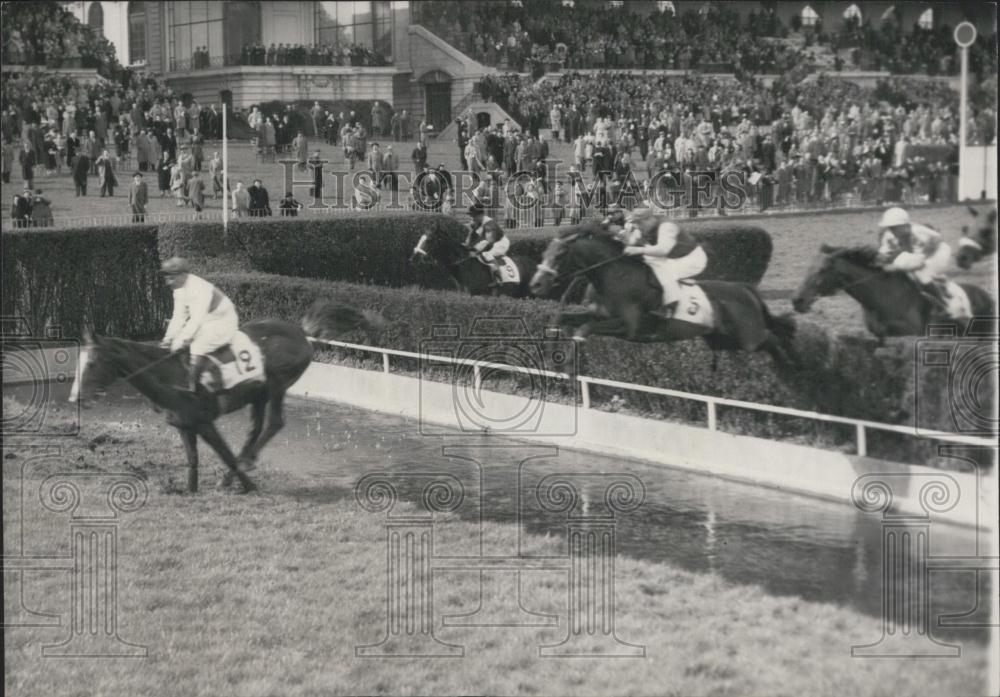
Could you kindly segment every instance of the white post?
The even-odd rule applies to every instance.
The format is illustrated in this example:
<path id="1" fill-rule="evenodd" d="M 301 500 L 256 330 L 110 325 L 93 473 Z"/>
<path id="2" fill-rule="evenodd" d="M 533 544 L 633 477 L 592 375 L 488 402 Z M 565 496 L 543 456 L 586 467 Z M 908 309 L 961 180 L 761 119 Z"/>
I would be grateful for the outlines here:
<path id="1" fill-rule="evenodd" d="M 227 105 L 223 100 L 222 107 L 222 133 L 223 165 L 223 192 L 222 215 L 224 230 L 224 236 L 228 236 L 228 221 L 229 217 L 228 213 L 230 201 L 228 182 L 228 159 L 227 136 Z"/>
<path id="2" fill-rule="evenodd" d="M 961 200 L 961 193 L 965 191 L 964 182 L 968 180 L 966 165 L 967 131 L 967 97 L 968 87 L 967 83 L 968 73 L 968 48 L 964 45 L 961 49 L 960 72 L 960 110 L 959 159 L 958 186 L 959 196 L 956 200 Z"/>
<path id="3" fill-rule="evenodd" d="M 953 37 L 957 45 L 961 48 L 960 61 L 960 95 L 959 162 L 958 185 L 958 201 L 965 191 L 964 183 L 969 179 L 966 167 L 967 127 L 968 49 L 975 41 L 977 32 L 975 26 L 969 22 L 961 22 L 955 28 Z"/>

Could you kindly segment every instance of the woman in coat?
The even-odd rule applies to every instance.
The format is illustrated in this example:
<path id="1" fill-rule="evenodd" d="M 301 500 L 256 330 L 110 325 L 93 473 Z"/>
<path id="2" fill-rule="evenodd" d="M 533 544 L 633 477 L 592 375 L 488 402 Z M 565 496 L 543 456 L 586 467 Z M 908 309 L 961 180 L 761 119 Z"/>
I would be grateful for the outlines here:
<path id="1" fill-rule="evenodd" d="M 108 150 L 104 150 L 97 160 L 97 165 L 98 178 L 101 188 L 100 196 L 103 197 L 107 196 L 114 197 L 114 189 L 118 182 L 114 172 L 113 163 Z"/>
<path id="2" fill-rule="evenodd" d="M 186 201 L 185 188 L 185 180 L 182 168 L 179 164 L 174 164 L 170 170 L 170 189 L 176 201 L 176 206 L 180 207 L 184 205 Z"/>
<path id="3" fill-rule="evenodd" d="M 171 187 L 171 177 L 172 163 L 168 152 L 164 150 L 162 157 L 157 166 L 158 182 L 158 186 L 161 198 L 166 196 Z"/>

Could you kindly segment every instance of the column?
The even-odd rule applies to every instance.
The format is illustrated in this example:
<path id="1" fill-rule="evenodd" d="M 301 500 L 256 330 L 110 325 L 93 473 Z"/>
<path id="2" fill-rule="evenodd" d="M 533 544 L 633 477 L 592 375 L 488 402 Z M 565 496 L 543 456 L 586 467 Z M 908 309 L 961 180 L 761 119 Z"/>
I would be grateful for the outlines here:
<path id="1" fill-rule="evenodd" d="M 615 633 L 615 586 L 614 582 L 616 521 L 615 514 L 635 510 L 644 500 L 644 488 L 638 479 L 630 475 L 551 475 L 541 481 L 536 490 L 539 502 L 547 511 L 568 511 L 567 540 L 569 558 L 567 635 L 560 643 L 540 646 L 540 657 L 645 657 L 645 646 L 622 641 Z M 592 500 L 581 495 L 579 485 L 589 481 L 597 485 L 602 494 Z"/>
<path id="2" fill-rule="evenodd" d="M 947 510 L 955 505 L 959 496 L 958 484 L 946 474 L 883 473 L 865 475 L 856 480 L 852 492 L 852 499 L 858 508 L 866 512 L 882 512 L 882 637 L 872 644 L 851 646 L 852 657 L 953 657 L 959 655 L 960 646 L 938 642 L 930 634 L 929 552 L 930 546 L 930 512 Z M 918 482 L 923 482 L 917 497 L 925 514 L 905 515 L 893 511 L 893 483 L 902 491 L 908 491 Z"/>
<path id="3" fill-rule="evenodd" d="M 355 486 L 356 500 L 362 508 L 371 512 L 386 512 L 386 621 L 384 638 L 378 643 L 355 646 L 355 655 L 359 657 L 463 657 L 464 647 L 443 643 L 434 636 L 433 590 L 431 562 L 433 555 L 433 512 L 455 510 L 463 500 L 462 483 L 448 474 L 434 475 L 422 474 L 400 475 L 380 473 L 363 477 Z M 423 487 L 422 504 L 428 511 L 424 514 L 400 516 L 390 514 L 399 498 L 392 480 L 413 479 L 426 478 L 430 481 Z"/>
<path id="4" fill-rule="evenodd" d="M 118 568 L 118 512 L 133 512 L 144 506 L 147 496 L 146 485 L 142 479 L 133 474 L 106 474 L 69 473 L 49 476 L 42 484 L 41 497 L 43 505 L 55 512 L 71 512 L 70 548 L 73 561 L 69 636 L 62 643 L 42 646 L 43 657 L 147 657 L 147 648 L 124 640 L 119 636 L 117 596 Z M 80 484 L 93 484 L 82 488 Z"/>

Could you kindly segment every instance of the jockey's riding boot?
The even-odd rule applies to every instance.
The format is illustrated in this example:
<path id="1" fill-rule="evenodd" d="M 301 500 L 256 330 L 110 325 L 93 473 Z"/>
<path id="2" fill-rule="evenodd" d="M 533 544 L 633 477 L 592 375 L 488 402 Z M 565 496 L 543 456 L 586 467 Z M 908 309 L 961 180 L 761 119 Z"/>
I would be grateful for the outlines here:
<path id="1" fill-rule="evenodd" d="M 208 365 L 209 360 L 206 356 L 196 355 L 192 355 L 189 370 L 189 383 L 188 388 L 191 393 L 197 392 L 197 388 L 199 384 L 199 379 L 201 374 Z"/>

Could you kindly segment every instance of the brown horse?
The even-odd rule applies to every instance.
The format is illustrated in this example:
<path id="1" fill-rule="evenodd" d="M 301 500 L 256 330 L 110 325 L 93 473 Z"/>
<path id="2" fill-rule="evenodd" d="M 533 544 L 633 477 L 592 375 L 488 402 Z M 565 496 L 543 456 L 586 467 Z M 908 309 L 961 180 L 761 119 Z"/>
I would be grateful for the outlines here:
<path id="1" fill-rule="evenodd" d="M 248 322 L 240 328 L 262 351 L 265 374 L 264 381 L 246 382 L 222 392 L 209 393 L 201 387 L 193 393 L 187 389 L 187 361 L 185 353 L 173 353 L 156 345 L 109 337 L 87 336 L 80 357 L 80 366 L 69 400 L 85 402 L 104 392 L 109 385 L 119 379 L 124 379 L 167 415 L 167 421 L 180 431 L 188 459 L 188 486 L 191 493 L 198 489 L 198 459 L 197 440 L 199 436 L 216 452 L 229 469 L 220 484 L 227 487 L 236 477 L 246 492 L 257 488 L 245 472 L 252 469 L 261 450 L 284 425 L 283 405 L 286 392 L 302 375 L 312 360 L 312 345 L 303 329 L 285 321 L 266 319 Z M 377 314 L 317 302 L 304 319 L 302 324 L 319 337 L 331 339 L 357 328 L 376 334 L 385 324 Z M 234 455 L 214 425 L 218 417 L 238 410 L 247 405 L 251 407 L 251 430 L 239 455 Z"/>
<path id="2" fill-rule="evenodd" d="M 877 249 L 869 246 L 842 248 L 822 244 L 820 255 L 793 297 L 793 308 L 800 313 L 808 312 L 817 298 L 830 296 L 842 291 L 857 301 L 864 308 L 866 325 L 871 333 L 881 340 L 891 336 L 924 336 L 930 323 L 948 318 L 938 316 L 932 302 L 922 294 L 906 274 L 885 272 L 877 262 Z M 973 316 L 961 319 L 992 318 L 996 306 L 991 296 L 979 287 L 969 284 L 959 284 L 968 296 Z"/>
<path id="3" fill-rule="evenodd" d="M 698 281 L 713 310 L 714 322 L 703 324 L 663 315 L 663 290 L 652 271 L 639 258 L 623 256 L 624 244 L 612 235 L 596 226 L 586 225 L 572 228 L 550 242 L 531 284 L 532 293 L 546 295 L 557 280 L 584 277 L 592 285 L 593 293 L 588 294 L 589 308 L 583 312 L 562 313 L 559 324 L 579 326 L 574 339 L 583 339 L 590 333 L 619 337 L 638 342 L 671 342 L 701 337 L 713 351 L 722 350 L 768 351 L 779 364 L 790 365 L 796 363 L 792 348 L 795 326 L 793 318 L 773 316 L 753 285 L 747 283 L 716 281 Z"/>

